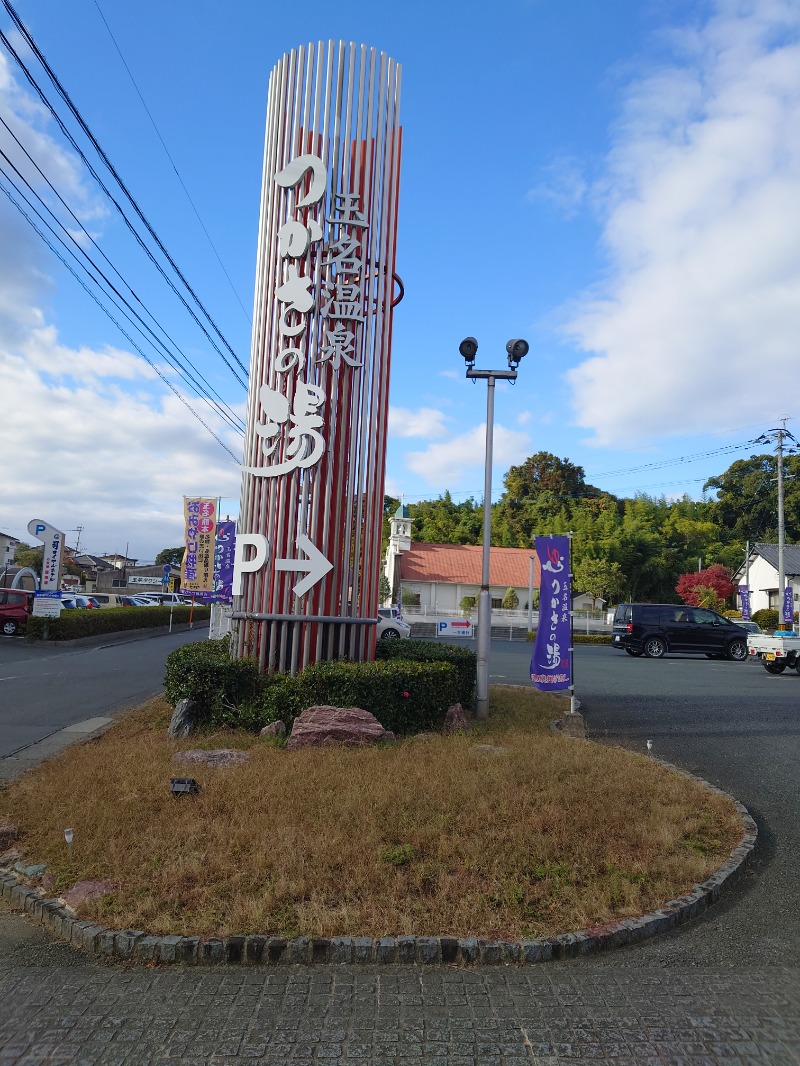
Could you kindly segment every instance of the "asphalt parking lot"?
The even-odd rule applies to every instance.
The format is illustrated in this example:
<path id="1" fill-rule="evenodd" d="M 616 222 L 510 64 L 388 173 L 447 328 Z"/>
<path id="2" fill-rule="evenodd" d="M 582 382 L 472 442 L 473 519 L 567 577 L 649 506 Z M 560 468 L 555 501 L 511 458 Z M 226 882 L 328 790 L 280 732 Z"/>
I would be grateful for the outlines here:
<path id="1" fill-rule="evenodd" d="M 530 967 L 287 967 L 279 972 L 243 968 L 133 969 L 82 958 L 15 915 L 0 915 L 0 1064 L 67 1063 L 118 1064 L 214 1063 L 335 1063 L 551 1066 L 572 1061 L 660 1066 L 800 1062 L 800 893 L 797 886 L 800 800 L 797 783 L 800 679 L 793 671 L 775 678 L 756 665 L 719 662 L 691 656 L 638 660 L 603 647 L 577 646 L 576 687 L 590 738 L 643 751 L 650 738 L 654 754 L 705 778 L 744 801 L 759 824 L 759 845 L 746 875 L 701 919 L 652 941 L 604 954 Z M 497 642 L 492 646 L 491 671 L 494 681 L 526 683 L 530 646 Z"/>

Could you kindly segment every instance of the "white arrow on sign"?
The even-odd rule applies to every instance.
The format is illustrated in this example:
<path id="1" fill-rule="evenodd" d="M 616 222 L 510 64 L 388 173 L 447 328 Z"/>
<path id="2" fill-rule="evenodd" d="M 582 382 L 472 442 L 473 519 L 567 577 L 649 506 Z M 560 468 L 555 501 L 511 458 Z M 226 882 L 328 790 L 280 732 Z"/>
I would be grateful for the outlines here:
<path id="1" fill-rule="evenodd" d="M 321 553 L 305 534 L 299 534 L 296 539 L 296 546 L 308 556 L 308 560 L 296 559 L 276 559 L 274 565 L 277 570 L 292 571 L 307 571 L 306 577 L 296 584 L 292 590 L 296 596 L 301 597 L 307 592 L 333 568 L 333 564 Z"/>

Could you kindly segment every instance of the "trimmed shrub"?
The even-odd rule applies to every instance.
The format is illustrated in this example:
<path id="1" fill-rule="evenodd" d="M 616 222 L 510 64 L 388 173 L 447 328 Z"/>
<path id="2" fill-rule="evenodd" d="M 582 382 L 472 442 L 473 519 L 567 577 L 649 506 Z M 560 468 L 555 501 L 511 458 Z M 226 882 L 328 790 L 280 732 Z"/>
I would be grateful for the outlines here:
<path id="1" fill-rule="evenodd" d="M 611 641 L 611 636 L 604 633 L 573 633 L 573 645 L 584 644 L 605 644 L 610 645 Z M 536 630 L 526 633 L 526 640 L 530 643 L 535 642 Z"/>
<path id="2" fill-rule="evenodd" d="M 447 643 L 435 643 L 418 640 L 381 640 L 376 645 L 376 660 L 401 660 L 421 662 L 448 662 L 455 668 L 458 674 L 457 692 L 453 694 L 451 703 L 460 702 L 464 707 L 474 708 L 476 680 L 477 656 L 472 650 Z"/>
<path id="3" fill-rule="evenodd" d="M 58 618 L 29 617 L 26 626 L 26 639 L 31 640 L 43 639 L 44 627 L 48 626 L 48 640 L 68 640 L 109 633 L 168 626 L 170 621 L 170 607 L 121 607 L 104 609 L 64 610 Z M 211 608 L 204 606 L 182 606 L 172 608 L 172 624 L 188 623 L 191 614 L 193 621 L 209 620 Z"/>
<path id="4" fill-rule="evenodd" d="M 452 664 L 444 662 L 395 661 L 357 662 L 338 661 L 318 663 L 308 667 L 293 679 L 284 678 L 284 687 L 280 693 L 284 701 L 284 713 L 292 713 L 291 721 L 304 707 L 321 704 L 343 707 L 356 706 L 372 713 L 385 728 L 397 734 L 408 734 L 442 727 L 448 707 L 455 701 L 458 688 L 458 673 Z M 296 682 L 298 699 L 293 694 L 290 707 L 286 698 L 291 681 Z M 265 693 L 266 699 L 276 694 L 275 686 L 269 686 Z M 289 728 L 291 723 L 281 716 Z"/>
<path id="5" fill-rule="evenodd" d="M 448 707 L 459 699 L 460 675 L 454 663 L 399 660 L 368 662 L 333 661 L 311 665 L 293 677 L 280 674 L 262 676 L 254 659 L 231 660 L 228 638 L 217 641 L 205 641 L 184 645 L 167 656 L 164 686 L 166 699 L 174 706 L 182 697 L 194 700 L 198 724 L 207 728 L 230 727 L 256 731 L 279 719 L 290 729 L 297 715 L 308 706 L 323 704 L 342 707 L 357 706 L 372 713 L 385 728 L 401 735 L 442 727 Z"/>
<path id="6" fill-rule="evenodd" d="M 182 698 L 194 701 L 197 722 L 203 726 L 224 725 L 245 728 L 256 728 L 256 723 L 250 708 L 256 700 L 261 688 L 261 678 L 257 662 L 251 659 L 231 659 L 228 638 L 220 640 L 207 640 L 183 645 L 167 655 L 164 685 L 165 697 L 173 706 Z"/>
<path id="7" fill-rule="evenodd" d="M 766 632 L 771 632 L 775 630 L 779 624 L 779 611 L 772 609 L 760 609 L 752 614 L 751 620 L 755 622 Z"/>

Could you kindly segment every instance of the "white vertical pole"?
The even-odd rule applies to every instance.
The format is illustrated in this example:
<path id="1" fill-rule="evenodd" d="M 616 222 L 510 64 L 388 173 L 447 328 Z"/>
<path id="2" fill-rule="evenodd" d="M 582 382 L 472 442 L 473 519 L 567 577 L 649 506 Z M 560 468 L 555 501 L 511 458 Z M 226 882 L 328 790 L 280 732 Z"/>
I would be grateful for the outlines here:
<path id="1" fill-rule="evenodd" d="M 488 719 L 488 664 L 490 644 L 491 615 L 490 584 L 491 495 L 494 404 L 494 378 L 490 376 L 487 379 L 487 411 L 485 457 L 485 475 L 482 562 L 482 582 L 478 600 L 477 677 L 477 706 L 476 711 L 478 719 Z"/>
<path id="2" fill-rule="evenodd" d="M 534 556 L 529 556 L 529 589 L 528 612 L 528 631 L 530 634 L 533 630 L 533 599 L 534 577 Z"/>
<path id="3" fill-rule="evenodd" d="M 569 608 L 570 630 L 569 662 L 570 672 L 570 684 L 569 688 L 570 698 L 570 714 L 577 713 L 577 702 L 575 696 L 574 671 L 574 636 L 572 603 L 573 583 L 572 560 L 572 544 L 573 532 L 568 532 L 569 560 L 569 589 L 570 597 Z M 587 627 L 588 625 L 588 615 L 587 617 Z"/>

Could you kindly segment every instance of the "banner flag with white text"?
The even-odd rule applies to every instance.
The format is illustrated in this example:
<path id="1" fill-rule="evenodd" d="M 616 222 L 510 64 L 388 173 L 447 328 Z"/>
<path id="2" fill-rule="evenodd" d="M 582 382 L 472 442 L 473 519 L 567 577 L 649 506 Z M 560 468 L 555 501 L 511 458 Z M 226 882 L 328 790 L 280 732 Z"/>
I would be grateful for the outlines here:
<path id="1" fill-rule="evenodd" d="M 567 536 L 535 538 L 535 549 L 541 566 L 541 579 L 538 626 L 531 663 L 531 680 L 538 689 L 546 691 L 558 691 L 567 689 L 571 686 L 569 649 L 571 641 L 571 592 L 569 547 L 571 539 Z"/>

